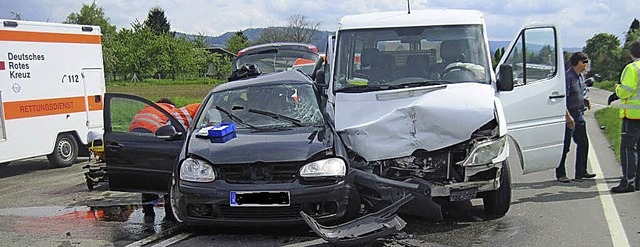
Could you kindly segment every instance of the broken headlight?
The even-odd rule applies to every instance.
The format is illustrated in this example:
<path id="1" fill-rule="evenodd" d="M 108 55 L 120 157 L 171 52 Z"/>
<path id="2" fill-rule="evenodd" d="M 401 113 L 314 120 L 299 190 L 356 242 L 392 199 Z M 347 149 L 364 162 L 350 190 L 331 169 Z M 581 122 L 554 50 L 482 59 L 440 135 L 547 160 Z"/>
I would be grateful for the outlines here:
<path id="1" fill-rule="evenodd" d="M 304 165 L 300 170 L 300 176 L 308 178 L 309 177 L 335 177 L 339 176 L 341 177 L 345 176 L 346 172 L 346 165 L 345 161 L 339 158 L 329 158 L 327 159 L 320 160 Z"/>
<path id="2" fill-rule="evenodd" d="M 506 147 L 506 135 L 497 139 L 480 142 L 475 145 L 470 153 L 463 163 L 463 166 L 471 166 L 488 164 L 492 163 L 494 159 L 499 158 L 501 155 L 504 156 L 503 154 Z"/>
<path id="3" fill-rule="evenodd" d="M 211 165 L 207 162 L 199 159 L 187 158 L 182 163 L 180 167 L 180 179 L 182 180 L 194 182 L 211 182 L 215 180 L 215 173 Z"/>

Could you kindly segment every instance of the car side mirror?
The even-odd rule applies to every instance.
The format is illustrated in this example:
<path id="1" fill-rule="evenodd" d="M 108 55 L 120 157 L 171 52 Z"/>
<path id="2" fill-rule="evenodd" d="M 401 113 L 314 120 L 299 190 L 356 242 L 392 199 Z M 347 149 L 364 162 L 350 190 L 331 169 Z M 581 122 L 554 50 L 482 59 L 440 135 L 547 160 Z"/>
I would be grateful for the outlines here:
<path id="1" fill-rule="evenodd" d="M 499 68 L 499 71 L 497 83 L 497 87 L 499 91 L 512 91 L 513 89 L 513 69 L 511 65 L 507 64 L 501 64 Z"/>
<path id="2" fill-rule="evenodd" d="M 326 87 L 325 78 L 325 74 L 323 69 L 318 69 L 320 70 L 316 70 L 315 75 L 315 83 L 318 88 L 318 91 L 323 92 L 325 92 L 324 91 Z"/>
<path id="3" fill-rule="evenodd" d="M 155 135 L 158 138 L 169 141 L 172 140 L 181 139 L 179 138 L 183 135 L 182 134 L 181 132 L 177 132 L 174 126 L 172 125 L 164 125 L 166 126 L 162 126 L 156 130 Z"/>

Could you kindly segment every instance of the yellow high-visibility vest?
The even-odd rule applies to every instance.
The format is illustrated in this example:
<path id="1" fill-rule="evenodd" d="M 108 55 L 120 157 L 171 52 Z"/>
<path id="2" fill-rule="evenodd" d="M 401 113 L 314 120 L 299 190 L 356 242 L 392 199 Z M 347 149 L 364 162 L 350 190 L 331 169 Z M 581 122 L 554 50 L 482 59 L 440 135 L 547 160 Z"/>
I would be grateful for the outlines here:
<path id="1" fill-rule="evenodd" d="M 622 101 L 620 108 L 620 118 L 635 119 L 640 119 L 640 97 L 639 90 L 638 86 L 640 85 L 640 59 L 636 59 L 631 64 L 626 65 L 621 76 L 620 80 L 620 84 L 615 91 L 618 96 Z"/>

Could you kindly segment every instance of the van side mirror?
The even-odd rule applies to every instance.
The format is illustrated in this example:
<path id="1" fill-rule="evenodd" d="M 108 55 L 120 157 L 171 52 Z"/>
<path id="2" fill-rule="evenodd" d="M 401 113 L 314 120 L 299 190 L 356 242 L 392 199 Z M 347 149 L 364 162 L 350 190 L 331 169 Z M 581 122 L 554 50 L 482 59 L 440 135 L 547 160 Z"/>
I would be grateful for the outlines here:
<path id="1" fill-rule="evenodd" d="M 165 125 L 163 126 L 162 126 L 156 130 L 155 135 L 156 137 L 167 141 L 176 140 L 181 138 L 182 134 L 181 132 L 177 132 L 174 126 L 172 125 Z"/>
<path id="2" fill-rule="evenodd" d="M 499 68 L 499 72 L 498 76 L 497 85 L 498 91 L 512 91 L 513 89 L 513 69 L 511 65 L 507 64 L 501 64 Z"/>

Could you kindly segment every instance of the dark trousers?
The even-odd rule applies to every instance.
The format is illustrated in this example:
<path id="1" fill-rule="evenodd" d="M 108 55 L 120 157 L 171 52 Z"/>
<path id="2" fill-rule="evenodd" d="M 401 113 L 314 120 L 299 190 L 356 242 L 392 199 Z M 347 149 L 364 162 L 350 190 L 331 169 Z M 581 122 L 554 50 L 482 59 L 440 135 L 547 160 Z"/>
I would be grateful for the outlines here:
<path id="1" fill-rule="evenodd" d="M 638 166 L 638 148 L 637 144 L 640 138 L 640 120 L 638 120 L 623 118 L 622 120 L 620 149 L 622 173 L 623 176 L 620 184 L 623 185 L 635 184 L 637 175 L 639 173 Z"/>
<path id="2" fill-rule="evenodd" d="M 570 150 L 571 138 L 577 144 L 575 164 L 575 177 L 581 177 L 587 173 L 587 160 L 589 144 L 586 129 L 586 123 L 582 111 L 576 110 L 570 110 L 569 112 L 573 119 L 574 119 L 575 125 L 573 129 L 565 128 L 564 145 L 562 156 L 559 164 L 556 170 L 556 177 L 558 178 L 566 176 L 565 162 L 567 154 Z"/>

